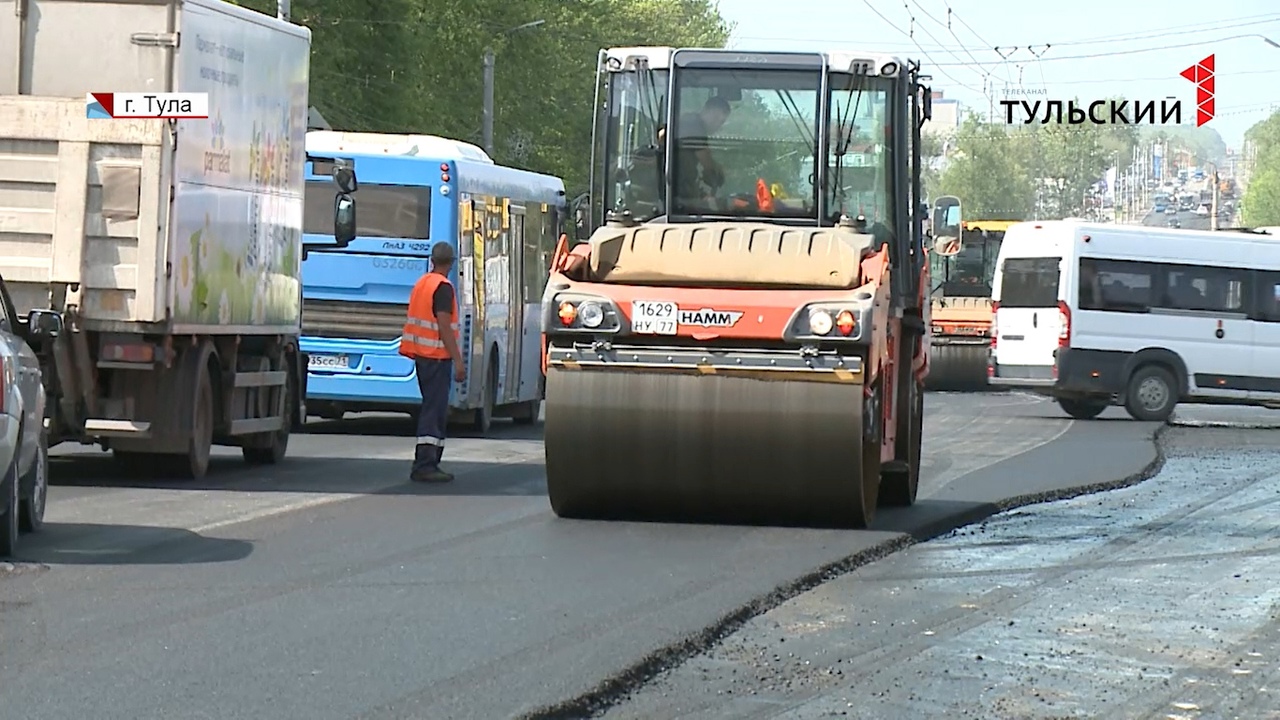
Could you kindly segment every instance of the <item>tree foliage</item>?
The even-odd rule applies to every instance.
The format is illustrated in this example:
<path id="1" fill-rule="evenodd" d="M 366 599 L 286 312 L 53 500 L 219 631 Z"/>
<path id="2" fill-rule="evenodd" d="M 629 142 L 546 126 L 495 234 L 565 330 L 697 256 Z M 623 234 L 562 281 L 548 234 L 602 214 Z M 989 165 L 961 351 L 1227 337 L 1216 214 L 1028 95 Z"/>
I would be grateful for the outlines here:
<path id="1" fill-rule="evenodd" d="M 1035 135 L 1021 127 L 983 123 L 971 115 L 956 133 L 950 158 L 938 181 L 938 194 L 955 196 L 961 199 L 966 217 L 993 219 L 997 218 L 1022 219 L 1029 218 L 1035 207 L 1036 187 L 1031 148 Z"/>
<path id="2" fill-rule="evenodd" d="M 653 45 L 723 47 L 731 29 L 711 0 L 293 0 L 291 20 L 312 29 L 311 102 L 337 129 L 370 132 L 433 134 L 481 144 L 482 135 L 484 49 L 492 47 L 495 57 L 495 161 L 563 177 L 568 188 L 585 188 L 588 179 L 596 62 L 601 47 Z M 237 0 L 238 4 L 275 15 L 274 0 Z M 511 29 L 540 19 L 543 24 L 516 32 Z"/>
<path id="3" fill-rule="evenodd" d="M 1280 225 L 1280 111 L 1254 126 L 1246 134 L 1246 138 L 1257 148 L 1255 162 L 1242 204 L 1242 218 L 1246 226 L 1256 227 Z"/>

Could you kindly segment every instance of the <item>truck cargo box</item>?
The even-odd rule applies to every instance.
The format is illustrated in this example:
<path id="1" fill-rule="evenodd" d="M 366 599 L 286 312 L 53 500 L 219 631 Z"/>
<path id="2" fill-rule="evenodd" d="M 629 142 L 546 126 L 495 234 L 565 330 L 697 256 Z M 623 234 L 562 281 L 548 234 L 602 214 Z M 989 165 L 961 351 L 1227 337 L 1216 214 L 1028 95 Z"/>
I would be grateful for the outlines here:
<path id="1" fill-rule="evenodd" d="M 147 329 L 189 333 L 297 333 L 300 313 L 300 253 L 309 56 L 309 30 L 216 0 L 126 1 L 26 0 L 26 23 L 9 13 L 0 13 L 0 41 L 19 37 L 22 61 L 16 69 L 0 69 L 5 94 L 0 96 L 0 268 L 20 308 L 78 306 L 85 329 L 109 330 Z M 88 92 L 208 92 L 210 118 L 173 121 L 88 118 Z"/>

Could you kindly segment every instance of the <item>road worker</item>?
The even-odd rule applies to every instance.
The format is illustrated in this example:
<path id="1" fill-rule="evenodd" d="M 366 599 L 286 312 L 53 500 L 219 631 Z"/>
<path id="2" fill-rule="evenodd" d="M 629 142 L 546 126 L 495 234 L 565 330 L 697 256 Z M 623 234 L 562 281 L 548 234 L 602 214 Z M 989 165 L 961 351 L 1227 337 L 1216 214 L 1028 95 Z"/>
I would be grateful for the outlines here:
<path id="1" fill-rule="evenodd" d="M 438 483 L 453 481 L 453 476 L 440 468 L 449 409 L 450 379 L 461 382 L 466 380 L 466 369 L 459 346 L 457 297 L 448 275 L 454 263 L 453 247 L 444 241 L 433 245 L 430 256 L 431 268 L 416 283 L 411 293 L 399 353 L 414 360 L 422 404 L 418 415 L 415 457 L 410 475 L 411 481 Z"/>

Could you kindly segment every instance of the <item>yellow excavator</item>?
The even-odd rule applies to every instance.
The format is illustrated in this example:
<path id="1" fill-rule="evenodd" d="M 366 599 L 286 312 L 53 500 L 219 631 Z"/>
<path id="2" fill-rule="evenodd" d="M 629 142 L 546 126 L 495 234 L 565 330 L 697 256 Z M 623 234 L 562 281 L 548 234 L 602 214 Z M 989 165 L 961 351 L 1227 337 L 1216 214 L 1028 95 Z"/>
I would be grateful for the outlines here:
<path id="1" fill-rule="evenodd" d="M 932 213 L 931 292 L 931 329 L 932 345 L 930 371 L 925 384 L 929 390 L 960 391 L 980 391 L 987 387 L 989 353 L 993 316 L 991 293 L 998 252 L 1005 232 L 1015 220 L 964 220 L 961 200 L 953 196 L 944 196 L 935 201 Z"/>

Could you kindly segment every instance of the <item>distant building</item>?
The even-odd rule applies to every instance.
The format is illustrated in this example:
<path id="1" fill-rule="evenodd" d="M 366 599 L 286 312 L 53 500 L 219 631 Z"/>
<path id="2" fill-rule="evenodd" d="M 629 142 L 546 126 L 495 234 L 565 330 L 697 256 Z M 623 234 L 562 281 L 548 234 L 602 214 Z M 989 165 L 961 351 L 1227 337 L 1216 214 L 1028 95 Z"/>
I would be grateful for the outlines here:
<path id="1" fill-rule="evenodd" d="M 953 134 L 959 127 L 963 116 L 962 107 L 958 100 L 944 98 L 943 91 L 936 90 L 932 92 L 932 118 L 924 123 L 922 127 L 922 133 L 941 135 Z"/>

